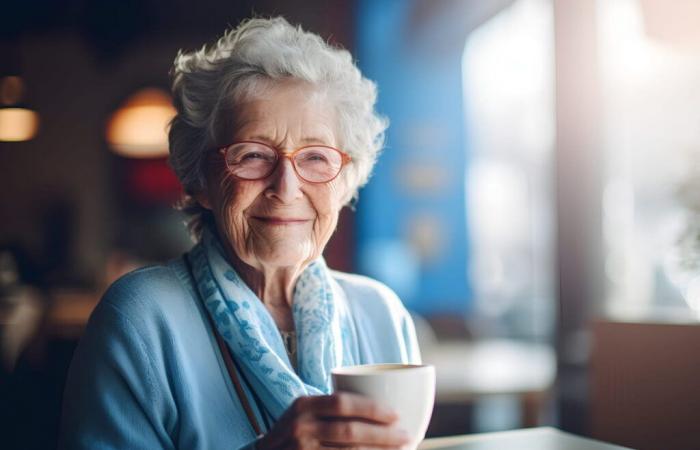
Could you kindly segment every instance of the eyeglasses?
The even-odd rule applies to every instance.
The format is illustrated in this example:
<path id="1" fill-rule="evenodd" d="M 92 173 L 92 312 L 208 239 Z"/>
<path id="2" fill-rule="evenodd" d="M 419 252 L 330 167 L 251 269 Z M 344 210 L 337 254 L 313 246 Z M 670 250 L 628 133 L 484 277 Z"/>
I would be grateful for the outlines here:
<path id="1" fill-rule="evenodd" d="M 253 141 L 240 141 L 221 148 L 218 151 L 223 155 L 229 172 L 235 177 L 245 180 L 258 180 L 266 178 L 274 172 L 281 158 L 289 158 L 298 177 L 309 183 L 328 183 L 338 176 L 344 165 L 351 161 L 350 156 L 335 148 L 322 145 L 310 145 L 299 148 L 290 153 L 282 153 L 264 143 Z"/>

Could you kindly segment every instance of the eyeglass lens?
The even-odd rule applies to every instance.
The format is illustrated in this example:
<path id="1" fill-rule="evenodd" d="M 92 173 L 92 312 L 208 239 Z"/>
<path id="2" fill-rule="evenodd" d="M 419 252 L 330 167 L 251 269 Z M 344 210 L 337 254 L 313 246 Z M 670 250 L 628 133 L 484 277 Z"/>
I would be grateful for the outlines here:
<path id="1" fill-rule="evenodd" d="M 276 166 L 279 155 L 277 151 L 263 144 L 255 143 L 241 143 L 233 145 L 227 149 L 225 156 L 227 165 L 232 174 L 243 179 L 259 179 L 268 176 Z M 309 146 L 294 153 L 292 161 L 299 176 L 305 180 L 312 182 L 326 182 L 337 176 L 343 165 L 343 159 L 341 153 L 333 148 L 320 146 Z"/>

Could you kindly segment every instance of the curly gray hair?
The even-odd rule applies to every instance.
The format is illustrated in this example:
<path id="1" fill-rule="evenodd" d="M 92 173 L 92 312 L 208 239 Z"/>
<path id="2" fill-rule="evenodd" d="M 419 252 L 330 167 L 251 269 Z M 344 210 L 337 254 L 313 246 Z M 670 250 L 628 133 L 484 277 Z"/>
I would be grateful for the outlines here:
<path id="1" fill-rule="evenodd" d="M 200 236 L 202 223 L 211 219 L 205 210 L 192 196 L 206 187 L 204 168 L 207 155 L 216 146 L 226 144 L 231 135 L 232 112 L 237 102 L 260 95 L 267 83 L 294 79 L 307 82 L 329 94 L 338 114 L 338 138 L 341 148 L 351 156 L 352 160 L 344 174 L 351 188 L 352 200 L 356 199 L 359 188 L 366 183 L 383 144 L 388 121 L 374 111 L 377 93 L 375 84 L 362 76 L 348 51 L 329 45 L 317 35 L 292 26 L 282 17 L 268 19 L 256 18 L 242 21 L 236 29 L 227 31 L 214 45 L 190 52 L 179 51 L 172 68 L 172 90 L 177 114 L 171 122 L 169 132 L 170 155 L 169 162 L 184 188 L 185 195 L 179 207 L 190 216 L 189 227 L 196 240 Z"/>

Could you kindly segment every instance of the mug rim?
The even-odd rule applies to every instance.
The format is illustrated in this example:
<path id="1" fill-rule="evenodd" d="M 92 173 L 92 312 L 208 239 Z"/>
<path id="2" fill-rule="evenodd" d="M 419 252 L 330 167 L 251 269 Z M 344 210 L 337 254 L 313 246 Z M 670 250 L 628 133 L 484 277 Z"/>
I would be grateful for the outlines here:
<path id="1" fill-rule="evenodd" d="M 382 373 L 404 373 L 407 371 L 414 371 L 428 369 L 434 369 L 434 365 L 430 364 L 415 364 L 393 363 L 379 363 L 377 364 L 363 364 L 348 366 L 336 367 L 331 370 L 331 375 L 350 376 L 375 376 L 379 373 L 371 370 L 379 368 L 385 368 L 389 369 Z"/>

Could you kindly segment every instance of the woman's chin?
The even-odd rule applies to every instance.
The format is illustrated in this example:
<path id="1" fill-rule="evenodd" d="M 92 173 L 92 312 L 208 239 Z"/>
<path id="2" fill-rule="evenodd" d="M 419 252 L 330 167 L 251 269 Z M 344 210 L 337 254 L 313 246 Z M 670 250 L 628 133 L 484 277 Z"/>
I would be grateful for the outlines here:
<path id="1" fill-rule="evenodd" d="M 292 244 L 285 242 L 281 242 L 277 245 L 254 250 L 255 259 L 265 266 L 272 267 L 291 267 L 300 265 L 308 261 L 312 255 L 311 245 L 303 245 L 298 241 Z"/>

